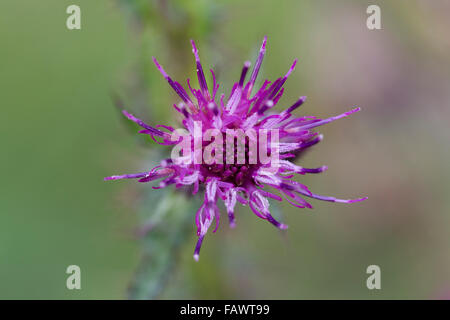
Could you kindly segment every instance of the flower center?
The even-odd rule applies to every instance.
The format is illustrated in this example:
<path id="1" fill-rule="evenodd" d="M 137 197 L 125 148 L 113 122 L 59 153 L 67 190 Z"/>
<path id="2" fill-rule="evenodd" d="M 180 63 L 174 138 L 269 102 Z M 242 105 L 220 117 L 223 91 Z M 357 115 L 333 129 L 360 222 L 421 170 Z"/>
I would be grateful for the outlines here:
<path id="1" fill-rule="evenodd" d="M 253 172 L 259 167 L 259 163 L 255 164 L 250 162 L 250 150 L 247 141 L 244 146 L 240 145 L 236 141 L 233 145 L 234 148 L 232 152 L 233 156 L 233 161 L 230 162 L 231 158 L 227 160 L 226 146 L 224 141 L 223 148 L 223 154 L 222 163 L 204 164 L 202 165 L 203 173 L 208 176 L 220 177 L 222 181 L 232 183 L 237 186 L 241 186 L 242 185 L 251 178 Z M 239 157 L 240 154 L 241 161 L 238 161 Z M 240 163 L 243 159 L 245 163 Z"/>

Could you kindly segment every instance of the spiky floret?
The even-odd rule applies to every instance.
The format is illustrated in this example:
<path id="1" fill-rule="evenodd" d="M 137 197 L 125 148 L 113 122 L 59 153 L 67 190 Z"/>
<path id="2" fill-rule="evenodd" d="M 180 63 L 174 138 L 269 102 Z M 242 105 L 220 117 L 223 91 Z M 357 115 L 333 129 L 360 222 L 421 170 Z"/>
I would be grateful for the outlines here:
<path id="1" fill-rule="evenodd" d="M 218 229 L 220 213 L 217 205 L 219 198 L 224 202 L 231 227 L 235 225 L 234 209 L 237 202 L 249 206 L 256 215 L 280 229 L 286 229 L 287 225 L 281 223 L 274 219 L 269 210 L 269 198 L 279 201 L 284 199 L 294 206 L 300 208 L 313 208 L 304 198 L 313 198 L 325 201 L 347 203 L 365 200 L 367 197 L 347 200 L 314 194 L 304 185 L 292 179 L 296 175 L 313 174 L 325 171 L 328 167 L 306 168 L 293 163 L 300 153 L 321 141 L 323 136 L 312 130 L 317 127 L 347 116 L 361 109 L 355 108 L 342 114 L 326 119 L 320 119 L 313 116 L 296 117 L 292 113 L 305 102 L 306 97 L 302 96 L 289 107 L 279 113 L 272 112 L 285 91 L 283 85 L 295 67 L 297 60 L 295 60 L 286 74 L 272 82 L 266 80 L 255 94 L 252 93 L 266 50 L 267 37 L 264 37 L 257 60 L 247 83 L 245 79 L 250 67 L 250 62 L 245 62 L 238 81 L 234 85 L 228 98 L 223 94 L 217 98 L 218 86 L 214 72 L 210 70 L 213 81 L 211 91 L 207 84 L 196 44 L 191 41 L 196 64 L 198 80 L 200 89 L 193 89 L 188 78 L 187 84 L 193 100 L 182 85 L 171 78 L 154 57 L 153 60 L 157 68 L 183 102 L 173 106 L 183 117 L 182 124 L 191 136 L 194 137 L 195 123 L 202 123 L 201 130 L 215 129 L 223 133 L 228 129 L 276 129 L 279 134 L 279 142 L 276 147 L 280 154 L 277 171 L 270 170 L 271 164 L 255 163 L 251 164 L 247 161 L 243 164 L 212 164 L 176 161 L 164 158 L 159 165 L 147 172 L 107 177 L 104 180 L 136 179 L 140 182 L 161 181 L 154 189 L 163 188 L 173 184 L 177 188 L 191 186 L 193 195 L 204 189 L 204 200 L 196 214 L 196 220 L 198 240 L 193 257 L 198 260 L 200 249 L 205 235 L 215 218 L 216 223 L 214 232 Z M 148 134 L 156 142 L 163 145 L 171 145 L 178 143 L 170 138 L 176 129 L 169 126 L 159 125 L 152 127 L 124 110 L 123 115 L 143 128 L 139 133 Z M 269 187 L 276 190 L 278 194 L 267 191 Z"/>

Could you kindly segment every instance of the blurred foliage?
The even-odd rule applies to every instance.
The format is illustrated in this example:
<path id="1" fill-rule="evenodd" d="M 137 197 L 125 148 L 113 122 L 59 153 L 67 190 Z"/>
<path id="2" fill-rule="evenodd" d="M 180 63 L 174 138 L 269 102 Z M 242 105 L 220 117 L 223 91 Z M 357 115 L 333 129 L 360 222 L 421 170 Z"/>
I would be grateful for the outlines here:
<path id="1" fill-rule="evenodd" d="M 76 0 L 82 11 L 82 30 L 70 31 L 65 28 L 66 10 L 73 0 L 4 0 L 0 2 L 0 85 L 2 93 L 0 132 L 2 180 L 0 184 L 0 298 L 115 299 L 130 297 L 142 298 L 291 299 L 334 298 L 346 299 L 447 298 L 450 291 L 450 197 L 450 129 L 450 75 L 449 1 L 384 0 L 306 1 L 235 0 L 229 1 L 146 1 Z M 239 75 L 243 61 L 254 58 L 263 35 L 268 34 L 267 52 L 260 76 L 272 79 L 284 73 L 295 56 L 300 61 L 289 79 L 280 106 L 287 106 L 301 94 L 309 97 L 297 114 L 324 116 L 335 115 L 356 104 L 364 108 L 358 114 L 321 128 L 326 139 L 297 164 L 307 166 L 329 165 L 327 173 L 301 178 L 314 192 L 344 197 L 369 195 L 367 202 L 348 206 L 314 202 L 314 210 L 299 210 L 282 203 L 283 221 L 290 225 L 284 237 L 244 207 L 236 213 L 237 227 L 232 230 L 223 222 L 216 234 L 207 234 L 199 263 L 191 258 L 195 239 L 193 199 L 176 198 L 168 208 L 186 207 L 179 215 L 158 216 L 164 212 L 165 192 L 131 181 L 103 182 L 103 176 L 148 170 L 150 160 L 162 157 L 154 150 L 166 150 L 148 140 L 136 145 L 137 133 L 129 134 L 121 126 L 122 116 L 115 113 L 110 91 L 120 96 L 125 107 L 152 124 L 175 124 L 171 105 L 179 101 L 153 65 L 151 56 L 157 57 L 168 73 L 181 83 L 196 72 L 189 39 L 197 40 L 205 70 L 216 67 L 222 94 Z M 369 291 L 365 286 L 367 265 L 378 264 L 382 271 L 382 291 Z M 70 263 L 81 266 L 82 291 L 67 291 L 65 270 Z M 382 30 L 368 31 L 365 25 L 367 5 L 379 4 L 382 11 Z M 132 230 L 157 217 L 165 221 L 137 242 Z M 175 267 L 160 277 L 173 249 L 178 252 Z M 180 231 L 184 217 L 189 230 Z M 154 272 L 164 282 L 152 282 Z M 157 238 L 166 232 L 171 235 L 167 239 Z M 138 279 L 129 284 L 136 270 Z M 161 258 L 151 260 L 157 251 Z"/>
<path id="2" fill-rule="evenodd" d="M 175 96 L 168 88 L 166 83 L 155 67 L 151 57 L 156 56 L 173 78 L 180 78 L 180 82 L 184 83 L 187 76 L 193 72 L 193 58 L 190 47 L 190 38 L 200 42 L 206 47 L 220 17 L 218 7 L 214 2 L 205 0 L 182 1 L 158 0 L 118 0 L 120 6 L 126 14 L 131 30 L 130 35 L 137 44 L 135 59 L 129 73 L 126 78 L 126 82 L 122 84 L 120 90 L 125 90 L 125 95 L 131 98 L 126 100 L 140 113 L 154 119 L 170 121 L 170 112 Z"/>
<path id="3" fill-rule="evenodd" d="M 170 190 L 162 193 L 154 192 L 148 193 L 141 205 L 141 212 L 140 217 L 143 222 L 139 228 L 137 233 L 142 242 L 142 255 L 141 262 L 130 286 L 128 296 L 131 299 L 151 299 L 158 298 L 163 291 L 166 284 L 173 273 L 177 262 L 179 258 L 179 248 L 186 248 L 185 241 L 191 237 L 186 235 L 193 231 L 191 227 L 192 223 L 192 213 L 197 211 L 201 201 L 188 200 L 187 196 L 179 191 Z"/>

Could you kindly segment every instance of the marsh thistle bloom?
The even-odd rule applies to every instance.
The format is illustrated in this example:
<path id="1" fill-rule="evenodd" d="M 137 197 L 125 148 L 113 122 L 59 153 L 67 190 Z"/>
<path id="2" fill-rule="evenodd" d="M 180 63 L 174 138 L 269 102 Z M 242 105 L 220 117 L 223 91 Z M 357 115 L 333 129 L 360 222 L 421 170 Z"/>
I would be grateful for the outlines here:
<path id="1" fill-rule="evenodd" d="M 355 108 L 342 114 L 326 119 L 320 119 L 313 116 L 298 117 L 292 113 L 306 101 L 303 96 L 281 112 L 272 111 L 284 93 L 283 85 L 295 67 L 297 60 L 295 60 L 285 75 L 272 82 L 266 80 L 257 91 L 254 87 L 266 50 L 266 36 L 248 81 L 246 76 L 250 68 L 250 62 L 245 62 L 239 79 L 234 85 L 228 97 L 223 94 L 218 97 L 217 93 L 219 86 L 212 70 L 212 86 L 208 87 L 195 43 L 191 41 L 194 54 L 199 85 L 199 89 L 193 88 L 188 78 L 187 85 L 191 94 L 179 83 L 173 80 L 154 57 L 153 60 L 158 70 L 183 102 L 173 106 L 181 116 L 186 135 L 191 138 L 187 146 L 194 146 L 194 153 L 183 153 L 180 158 L 173 157 L 162 160 L 161 164 L 146 172 L 106 177 L 105 180 L 136 179 L 140 182 L 160 181 L 154 189 L 164 188 L 173 184 L 177 188 L 188 188 L 193 194 L 204 193 L 204 200 L 195 217 L 198 238 L 193 257 L 198 260 L 201 246 L 206 233 L 215 218 L 214 233 L 218 229 L 220 213 L 217 200 L 222 199 L 225 206 L 231 228 L 235 225 L 234 213 L 237 202 L 248 206 L 260 218 L 266 220 L 279 229 L 287 229 L 286 225 L 276 220 L 270 213 L 268 198 L 279 201 L 284 199 L 294 206 L 300 208 L 313 208 L 304 198 L 311 198 L 332 202 L 350 203 L 365 200 L 366 198 L 345 200 L 315 194 L 300 182 L 293 180 L 295 175 L 313 174 L 323 172 L 328 167 L 306 168 L 293 163 L 302 153 L 322 140 L 323 136 L 314 131 L 315 128 L 357 112 L 360 108 Z M 271 139 L 264 151 L 271 156 L 278 154 L 276 163 L 258 160 L 254 161 L 256 151 L 246 145 L 234 146 L 234 138 L 219 139 L 217 132 L 224 135 L 231 129 L 243 132 L 265 132 Z M 177 131 L 172 127 L 164 125 L 151 126 L 124 110 L 125 117 L 142 127 L 140 133 L 149 135 L 156 142 L 163 145 L 174 145 L 180 142 L 181 136 L 173 137 Z M 201 139 L 198 143 L 198 135 L 206 134 L 208 130 L 214 130 L 215 143 L 212 149 L 207 139 Z M 214 155 L 215 161 L 201 160 L 202 156 L 207 151 Z M 227 159 L 224 158 L 222 146 L 227 147 Z M 243 136 L 250 142 L 255 136 L 249 135 Z M 194 158 L 200 155 L 200 161 Z M 241 161 L 235 161 L 241 155 Z M 264 147 L 260 144 L 258 150 Z"/>

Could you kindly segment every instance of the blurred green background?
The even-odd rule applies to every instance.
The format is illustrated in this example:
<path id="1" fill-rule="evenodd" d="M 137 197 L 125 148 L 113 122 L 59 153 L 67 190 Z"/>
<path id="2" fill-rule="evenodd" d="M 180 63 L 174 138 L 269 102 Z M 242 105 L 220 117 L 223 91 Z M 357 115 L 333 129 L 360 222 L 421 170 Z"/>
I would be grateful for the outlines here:
<path id="1" fill-rule="evenodd" d="M 227 92 L 239 74 L 243 61 L 255 58 L 263 36 L 268 34 L 268 45 L 261 78 L 274 79 L 285 72 L 294 58 L 299 58 L 299 65 L 286 84 L 286 93 L 278 105 L 287 106 L 301 94 L 309 97 L 298 113 L 326 117 L 347 111 L 353 104 L 363 108 L 361 112 L 320 129 L 326 138 L 298 163 L 305 166 L 329 165 L 327 173 L 302 177 L 302 181 L 317 193 L 342 197 L 370 196 L 368 201 L 351 205 L 313 202 L 314 210 L 301 210 L 282 204 L 283 219 L 290 227 L 285 236 L 244 208 L 237 211 L 237 228 L 230 230 L 224 218 L 217 233 L 207 235 L 198 264 L 191 258 L 195 242 L 194 211 L 184 212 L 192 217 L 186 240 L 182 240 L 173 268 L 167 270 L 165 286 L 159 298 L 216 299 L 387 299 L 450 298 L 450 161 L 450 36 L 450 1 L 335 1 L 331 0 L 274 2 L 269 0 L 232 1 L 54 0 L 1 0 L 0 5 L 1 178 L 0 189 L 0 299 L 123 299 L 141 259 L 141 243 L 135 235 L 140 223 L 139 212 L 155 210 L 152 204 L 141 199 L 152 187 L 132 181 L 103 182 L 103 176 L 143 171 L 157 155 L 155 144 L 140 138 L 126 127 L 110 98 L 111 91 L 119 92 L 128 107 L 152 124 L 176 124 L 171 104 L 178 102 L 149 59 L 156 55 L 167 71 L 181 82 L 196 71 L 188 39 L 196 38 L 205 69 L 216 69 L 222 92 Z M 66 290 L 66 267 L 72 264 L 81 266 L 82 290 Z M 66 29 L 66 7 L 72 3 L 81 6 L 82 30 Z M 366 8 L 370 3 L 381 6 L 382 30 L 366 29 Z M 366 289 L 366 267 L 373 264 L 381 266 L 382 290 Z"/>

